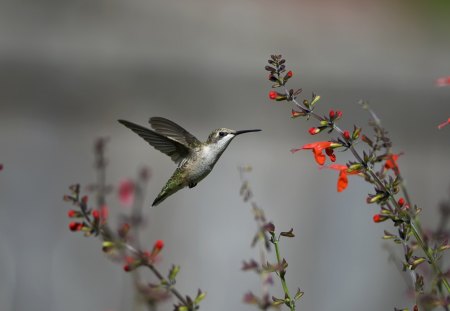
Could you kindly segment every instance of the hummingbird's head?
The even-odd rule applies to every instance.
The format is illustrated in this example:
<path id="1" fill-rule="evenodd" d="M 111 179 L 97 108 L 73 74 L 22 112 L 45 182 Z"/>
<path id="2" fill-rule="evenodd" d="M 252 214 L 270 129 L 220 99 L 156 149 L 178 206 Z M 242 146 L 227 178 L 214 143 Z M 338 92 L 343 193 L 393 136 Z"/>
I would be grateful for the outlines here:
<path id="1" fill-rule="evenodd" d="M 225 128 L 221 128 L 214 130 L 209 136 L 207 140 L 208 145 L 209 144 L 213 144 L 217 145 L 220 149 L 224 148 L 230 143 L 232 139 L 238 135 L 249 132 L 254 132 L 261 131 L 260 129 L 244 130 L 242 130 L 238 131 Z"/>

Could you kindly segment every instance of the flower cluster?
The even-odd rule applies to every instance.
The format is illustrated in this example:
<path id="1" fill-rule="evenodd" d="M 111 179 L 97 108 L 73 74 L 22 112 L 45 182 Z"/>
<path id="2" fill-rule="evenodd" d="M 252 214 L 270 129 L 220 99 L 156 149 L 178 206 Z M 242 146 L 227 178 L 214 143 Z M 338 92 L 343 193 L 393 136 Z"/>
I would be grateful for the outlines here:
<path id="1" fill-rule="evenodd" d="M 322 168 L 327 168 L 339 171 L 337 187 L 339 193 L 348 187 L 348 175 L 357 175 L 374 186 L 374 192 L 368 195 L 366 201 L 370 204 L 377 204 L 380 208 L 379 212 L 372 217 L 375 223 L 391 220 L 397 230 L 396 234 L 385 231 L 384 239 L 389 239 L 403 246 L 404 254 L 403 269 L 410 272 L 416 295 L 416 309 L 419 297 L 423 292 L 423 277 L 415 270 L 419 265 L 426 262 L 430 265 L 434 272 L 435 276 L 436 291 L 443 297 L 450 295 L 450 287 L 446 274 L 442 273 L 438 264 L 442 252 L 450 247 L 445 240 L 432 246 L 421 228 L 418 218 L 421 209 L 412 203 L 404 185 L 398 164 L 398 159 L 401 153 L 392 153 L 392 144 L 385 129 L 381 125 L 380 120 L 365 102 L 360 102 L 361 106 L 369 112 L 372 118 L 369 124 L 374 134 L 363 133 L 362 129 L 355 125 L 352 131 L 340 129 L 337 121 L 343 117 L 342 112 L 331 109 L 327 115 L 321 115 L 315 112 L 320 96 L 313 94 L 311 101 L 304 99 L 301 104 L 297 100 L 297 96 L 301 92 L 286 88 L 286 80 L 282 73 L 286 70 L 286 63 L 281 55 L 272 55 L 266 70 L 270 71 L 269 80 L 276 83 L 272 85 L 273 90 L 268 94 L 270 99 L 292 102 L 295 106 L 290 113 L 293 118 L 302 117 L 307 120 L 311 118 L 317 120 L 318 124 L 307 131 L 313 136 L 326 131 L 328 134 L 336 132 L 337 137 L 323 141 L 314 142 L 291 150 L 293 152 L 304 150 L 311 150 L 318 165 Z M 350 151 L 355 159 L 345 164 L 331 164 L 326 166 L 326 155 L 332 163 L 337 160 L 334 152 L 335 148 L 341 151 Z M 355 147 L 360 141 L 364 147 L 362 152 Z M 439 126 L 444 127 L 450 120 Z M 419 254 L 419 249 L 424 254 Z M 276 94 L 275 98 L 270 94 Z"/>
<path id="2" fill-rule="evenodd" d="M 128 272 L 136 270 L 140 267 L 146 267 L 158 278 L 158 283 L 142 283 L 136 271 L 133 275 L 135 288 L 144 302 L 152 309 L 158 304 L 170 298 L 170 292 L 178 299 L 178 303 L 174 305 L 174 311 L 191 311 L 199 309 L 199 304 L 206 294 L 199 290 L 194 300 L 187 296 L 183 297 L 175 288 L 176 276 L 180 270 L 179 266 L 173 265 L 166 278 L 161 274 L 155 265 L 159 260 L 159 256 L 165 245 L 164 240 L 156 240 L 151 250 L 140 249 L 138 229 L 145 223 L 142 216 L 143 198 L 143 190 L 149 178 L 149 169 L 142 169 L 139 173 L 136 181 L 128 179 L 120 183 L 117 193 L 120 204 L 125 207 L 131 208 L 131 216 L 123 215 L 116 230 L 111 229 L 108 222 L 108 206 L 106 202 L 106 198 L 113 188 L 105 183 L 106 165 L 107 161 L 104 156 L 105 140 L 100 138 L 95 145 L 95 165 L 98 175 L 98 183 L 86 187 L 91 191 L 95 191 L 96 202 L 90 205 L 88 195 L 81 195 L 81 188 L 79 184 L 69 186 L 70 194 L 64 196 L 64 201 L 72 203 L 73 208 L 68 211 L 68 217 L 74 220 L 69 223 L 69 230 L 77 232 L 84 232 L 84 236 L 99 236 L 102 240 L 102 251 L 112 259 L 123 263 L 123 271 Z"/>
<path id="3" fill-rule="evenodd" d="M 288 231 L 276 234 L 274 224 L 267 221 L 264 211 L 258 207 L 256 203 L 251 201 L 252 210 L 258 229 L 251 243 L 252 247 L 260 244 L 260 262 L 253 259 L 243 262 L 242 271 L 255 271 L 260 277 L 263 290 L 261 297 L 257 296 L 250 291 L 244 295 L 244 303 L 251 304 L 256 306 L 261 310 L 267 310 L 271 308 L 276 309 L 282 305 L 287 306 L 291 311 L 295 309 L 295 303 L 303 296 L 303 292 L 299 288 L 294 296 L 291 295 L 285 278 L 288 264 L 285 258 L 281 259 L 280 255 L 279 244 L 281 237 L 294 238 L 293 228 Z M 248 181 L 244 179 L 244 174 L 252 169 L 248 166 L 239 168 L 242 184 L 240 193 L 243 198 L 244 202 L 249 202 L 253 197 Z M 284 293 L 284 298 L 270 297 L 267 286 L 273 284 L 272 274 L 275 274 L 280 280 Z M 277 263 L 270 263 L 267 259 L 267 254 L 271 249 L 272 245 L 275 249 Z"/>

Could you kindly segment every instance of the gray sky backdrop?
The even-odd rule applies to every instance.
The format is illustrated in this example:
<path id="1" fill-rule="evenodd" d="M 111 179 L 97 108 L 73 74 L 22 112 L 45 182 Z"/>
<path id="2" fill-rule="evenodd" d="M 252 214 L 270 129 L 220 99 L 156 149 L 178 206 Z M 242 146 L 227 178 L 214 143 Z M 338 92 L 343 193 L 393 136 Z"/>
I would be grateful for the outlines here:
<path id="1" fill-rule="evenodd" d="M 255 168 L 250 178 L 256 200 L 280 229 L 294 228 L 297 238 L 282 243 L 282 252 L 290 263 L 287 279 L 291 288 L 298 286 L 306 292 L 298 307 L 302 310 L 388 310 L 411 305 L 412 301 L 406 297 L 403 276 L 388 259 L 380 237 L 389 224 L 374 225 L 371 219 L 377 207 L 365 205 L 365 194 L 372 189 L 351 176 L 349 190 L 336 194 L 337 172 L 318 170 L 309 151 L 292 155 L 288 150 L 318 139 L 306 133 L 312 123 L 290 119 L 290 105 L 268 101 L 269 83 L 263 68 L 270 53 L 282 53 L 295 74 L 290 86 L 303 88 L 306 97 L 314 90 L 323 97 L 319 109 L 326 113 L 331 107 L 344 111 L 343 127 L 365 126 L 369 116 L 356 104 L 359 99 L 368 99 L 389 130 L 397 151 L 405 152 L 399 161 L 415 203 L 424 208 L 423 222 L 432 227 L 436 222 L 438 202 L 449 198 L 449 129 L 437 130 L 436 126 L 450 116 L 450 88 L 436 88 L 434 79 L 450 74 L 450 9 L 446 1 L 397 1 L 289 1 L 243 0 L 214 1 L 138 0 L 0 0 L 0 161 L 5 167 L 0 176 L 0 310 L 88 311 L 131 310 L 130 276 L 104 257 L 96 240 L 68 232 L 66 213 L 69 208 L 61 199 L 68 186 L 76 181 L 86 185 L 94 179 L 92 145 L 96 137 L 108 136 L 109 180 L 112 184 L 133 176 L 140 166 L 151 166 L 153 174 L 146 201 L 150 204 L 176 166 L 169 159 L 115 121 L 122 118 L 145 125 L 151 116 L 162 116 L 174 120 L 203 140 L 213 128 L 224 127 L 237 129 L 262 128 L 264 132 L 240 136 L 230 146 L 209 177 L 192 190 L 181 191 L 154 209 L 146 210 L 150 228 L 141 236 L 150 247 L 156 239 L 165 239 L 163 271 L 173 262 L 182 266 L 177 285 L 182 293 L 194 294 L 199 287 L 208 293 L 201 310 L 255 310 L 241 303 L 244 292 L 259 289 L 257 276 L 239 271 L 242 260 L 257 256 L 257 250 L 249 248 L 255 227 L 249 208 L 239 198 L 240 182 L 236 166 L 249 163 Z M 281 296 L 279 285 L 271 293 Z M 162 310 L 172 310 L 169 303 Z"/>

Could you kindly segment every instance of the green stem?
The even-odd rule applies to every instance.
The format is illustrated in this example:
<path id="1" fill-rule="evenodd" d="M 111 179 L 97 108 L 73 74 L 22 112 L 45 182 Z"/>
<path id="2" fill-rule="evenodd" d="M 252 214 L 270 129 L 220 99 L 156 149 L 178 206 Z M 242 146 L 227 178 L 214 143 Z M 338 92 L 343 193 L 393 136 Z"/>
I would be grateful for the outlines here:
<path id="1" fill-rule="evenodd" d="M 426 255 L 433 268 L 438 275 L 447 291 L 450 295 L 450 285 L 445 277 L 443 277 L 443 274 L 440 268 L 437 264 L 429 247 L 427 247 L 422 238 L 422 236 L 419 228 L 418 227 L 415 219 L 412 219 L 411 224 L 410 222 L 411 228 L 411 230 L 417 241 L 419 245 L 422 249 Z"/>
<path id="2" fill-rule="evenodd" d="M 283 290 L 285 294 L 285 300 L 286 300 L 285 304 L 289 307 L 291 311 L 295 311 L 295 301 L 291 298 L 287 284 L 285 278 L 285 271 L 283 270 L 276 274 L 280 277 L 280 278 Z M 275 249 L 277 261 L 279 265 L 281 264 L 281 260 L 279 251 L 278 240 L 273 232 L 271 232 L 272 239 Z"/>

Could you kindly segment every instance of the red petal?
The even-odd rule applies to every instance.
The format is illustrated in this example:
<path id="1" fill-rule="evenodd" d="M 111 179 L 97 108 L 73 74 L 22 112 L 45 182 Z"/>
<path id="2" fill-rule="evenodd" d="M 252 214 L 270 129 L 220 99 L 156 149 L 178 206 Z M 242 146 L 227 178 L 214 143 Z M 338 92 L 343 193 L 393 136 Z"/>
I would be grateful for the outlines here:
<path id="1" fill-rule="evenodd" d="M 342 170 L 347 170 L 347 166 L 346 165 L 338 164 L 332 164 L 327 167 L 328 168 L 341 171 Z"/>
<path id="2" fill-rule="evenodd" d="M 316 149 L 321 150 L 330 147 L 332 143 L 327 141 L 323 141 L 321 142 L 317 142 L 304 145 L 301 149 Z"/>
<path id="3" fill-rule="evenodd" d="M 314 155 L 316 161 L 319 165 L 323 165 L 325 162 L 326 158 L 322 151 L 317 149 L 313 149 L 312 151 Z"/>
<path id="4" fill-rule="evenodd" d="M 348 184 L 348 179 L 347 175 L 346 170 L 341 170 L 339 176 L 337 184 L 337 191 L 340 192 L 341 192 L 347 188 Z"/>

